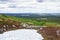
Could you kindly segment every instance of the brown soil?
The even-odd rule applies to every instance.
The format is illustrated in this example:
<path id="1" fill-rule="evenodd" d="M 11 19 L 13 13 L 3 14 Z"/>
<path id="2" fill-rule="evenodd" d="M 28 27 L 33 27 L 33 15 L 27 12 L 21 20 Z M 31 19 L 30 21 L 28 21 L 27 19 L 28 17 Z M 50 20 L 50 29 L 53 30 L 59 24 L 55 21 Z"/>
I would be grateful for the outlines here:
<path id="1" fill-rule="evenodd" d="M 60 27 L 41 27 L 38 31 L 38 33 L 42 34 L 42 35 L 44 38 L 44 40 L 60 40 Z"/>

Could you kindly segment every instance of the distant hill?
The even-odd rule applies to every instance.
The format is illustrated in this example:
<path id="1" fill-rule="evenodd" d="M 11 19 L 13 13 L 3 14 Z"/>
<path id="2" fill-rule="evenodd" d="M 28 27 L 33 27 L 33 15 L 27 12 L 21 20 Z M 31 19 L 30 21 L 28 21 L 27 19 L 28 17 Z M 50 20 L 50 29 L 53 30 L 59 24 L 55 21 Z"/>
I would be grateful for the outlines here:
<path id="1" fill-rule="evenodd" d="M 15 13 L 17 14 L 11 14 L 10 13 L 6 14 L 6 15 L 19 17 L 28 18 L 42 18 L 40 17 L 48 18 L 52 18 L 50 17 L 55 18 L 60 18 L 60 14 L 58 13 L 39 13 L 41 14 L 35 13 L 17 13 L 19 14 Z"/>

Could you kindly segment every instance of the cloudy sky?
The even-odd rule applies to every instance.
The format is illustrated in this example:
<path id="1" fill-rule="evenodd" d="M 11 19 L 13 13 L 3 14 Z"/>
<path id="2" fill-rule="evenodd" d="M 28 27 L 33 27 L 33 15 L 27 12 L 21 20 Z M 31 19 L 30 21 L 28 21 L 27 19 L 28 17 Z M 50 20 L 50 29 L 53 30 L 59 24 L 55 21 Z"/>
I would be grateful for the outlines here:
<path id="1" fill-rule="evenodd" d="M 0 0 L 0 13 L 60 13 L 60 0 Z"/>

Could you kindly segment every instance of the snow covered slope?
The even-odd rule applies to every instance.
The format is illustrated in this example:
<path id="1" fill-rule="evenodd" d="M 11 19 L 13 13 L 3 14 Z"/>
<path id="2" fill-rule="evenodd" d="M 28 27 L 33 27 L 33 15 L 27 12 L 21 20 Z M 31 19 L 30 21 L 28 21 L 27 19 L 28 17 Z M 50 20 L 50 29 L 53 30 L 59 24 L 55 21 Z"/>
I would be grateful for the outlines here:
<path id="1" fill-rule="evenodd" d="M 16 30 L 3 33 L 5 34 L 0 34 L 0 40 L 42 40 L 43 38 L 39 33 L 38 35 L 37 31 L 32 29 L 33 30 L 27 29 L 19 29 L 21 30 Z"/>

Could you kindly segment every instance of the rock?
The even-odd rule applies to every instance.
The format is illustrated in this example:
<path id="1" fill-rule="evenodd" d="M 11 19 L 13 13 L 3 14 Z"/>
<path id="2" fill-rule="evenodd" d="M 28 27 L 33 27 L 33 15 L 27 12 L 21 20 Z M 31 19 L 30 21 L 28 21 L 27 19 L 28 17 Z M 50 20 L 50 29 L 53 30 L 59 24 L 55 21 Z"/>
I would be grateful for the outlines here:
<path id="1" fill-rule="evenodd" d="M 4 32 L 3 28 L 0 28 L 0 34 Z"/>

